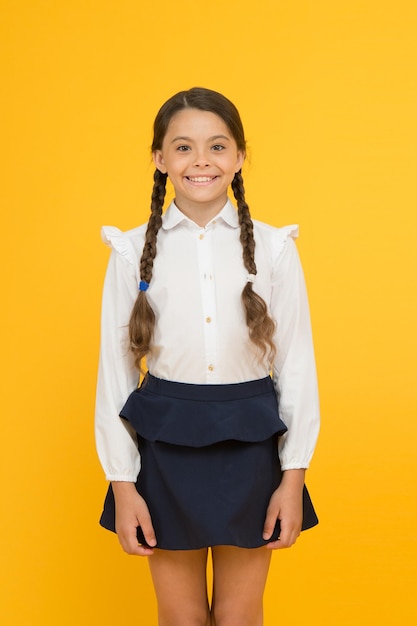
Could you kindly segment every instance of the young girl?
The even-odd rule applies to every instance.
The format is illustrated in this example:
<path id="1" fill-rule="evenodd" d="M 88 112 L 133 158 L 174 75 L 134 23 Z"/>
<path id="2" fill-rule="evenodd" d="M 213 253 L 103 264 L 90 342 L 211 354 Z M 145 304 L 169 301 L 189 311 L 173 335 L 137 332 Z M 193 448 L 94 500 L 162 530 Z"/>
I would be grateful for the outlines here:
<path id="1" fill-rule="evenodd" d="M 149 223 L 124 233 L 113 227 L 104 227 L 104 239 L 112 248 L 103 294 L 101 351 L 96 408 L 96 431 L 99 456 L 110 484 L 100 524 L 116 533 L 123 548 L 129 554 L 148 556 L 157 598 L 160 626 L 262 626 L 262 600 L 272 549 L 291 547 L 301 531 L 318 523 L 303 478 L 316 442 L 319 420 L 317 386 L 307 298 L 301 266 L 293 239 L 298 235 L 296 226 L 277 229 L 251 219 L 245 196 L 241 171 L 246 151 L 243 127 L 236 107 L 220 93 L 197 87 L 172 96 L 161 108 L 154 123 L 153 158 L 156 167 Z M 214 579 L 211 607 L 208 601 L 205 565 L 210 547 Z M 174 186 L 175 199 L 162 216 L 167 176 Z M 145 356 L 148 370 L 138 389 L 138 371 L 144 372 Z M 231 185 L 238 211 L 227 197 Z"/>

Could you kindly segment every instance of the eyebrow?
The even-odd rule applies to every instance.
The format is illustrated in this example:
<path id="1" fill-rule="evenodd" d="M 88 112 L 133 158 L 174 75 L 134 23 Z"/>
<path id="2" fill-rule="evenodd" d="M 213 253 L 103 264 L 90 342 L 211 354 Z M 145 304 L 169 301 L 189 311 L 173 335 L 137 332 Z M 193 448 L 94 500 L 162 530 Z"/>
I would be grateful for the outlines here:
<path id="1" fill-rule="evenodd" d="M 230 138 L 224 135 L 217 135 L 210 137 L 208 140 L 209 142 L 221 139 L 228 141 L 230 141 Z M 171 143 L 173 143 L 177 141 L 184 141 L 193 142 L 192 138 L 184 136 L 178 136 L 173 139 Z"/>

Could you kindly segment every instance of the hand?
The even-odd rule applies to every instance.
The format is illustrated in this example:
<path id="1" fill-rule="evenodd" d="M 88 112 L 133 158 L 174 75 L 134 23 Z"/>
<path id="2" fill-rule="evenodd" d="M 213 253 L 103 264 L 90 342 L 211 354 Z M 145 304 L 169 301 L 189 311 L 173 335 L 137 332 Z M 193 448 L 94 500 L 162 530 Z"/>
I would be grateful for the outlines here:
<path id="1" fill-rule="evenodd" d="M 303 514 L 303 508 L 302 497 L 304 482 L 305 470 L 301 469 L 285 471 L 280 485 L 274 492 L 271 497 L 267 511 L 263 534 L 263 538 L 266 540 L 272 536 L 277 520 L 280 520 L 280 524 L 281 530 L 279 539 L 268 543 L 266 547 L 273 549 L 278 549 L 287 548 L 293 545 L 300 534 L 301 530 Z"/>
<path id="2" fill-rule="evenodd" d="M 135 487 L 134 483 L 122 482 L 113 482 L 112 486 L 115 499 L 116 513 L 116 531 L 120 543 L 124 551 L 130 555 L 149 556 L 153 554 L 153 547 L 156 546 L 156 539 L 149 511 L 145 501 L 138 493 Z M 138 543 L 137 534 L 137 527 L 140 526 L 147 542 L 148 546 L 142 545 Z"/>

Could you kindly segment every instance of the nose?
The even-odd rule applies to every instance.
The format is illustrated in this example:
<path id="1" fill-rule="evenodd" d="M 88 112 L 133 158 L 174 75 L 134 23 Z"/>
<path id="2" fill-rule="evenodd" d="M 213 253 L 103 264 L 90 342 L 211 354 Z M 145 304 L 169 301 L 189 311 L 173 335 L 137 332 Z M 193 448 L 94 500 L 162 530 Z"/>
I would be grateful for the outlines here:
<path id="1" fill-rule="evenodd" d="M 210 165 L 210 161 L 208 156 L 206 152 L 205 151 L 201 151 L 196 154 L 194 162 L 194 165 L 201 168 L 202 167 L 207 167 Z"/>

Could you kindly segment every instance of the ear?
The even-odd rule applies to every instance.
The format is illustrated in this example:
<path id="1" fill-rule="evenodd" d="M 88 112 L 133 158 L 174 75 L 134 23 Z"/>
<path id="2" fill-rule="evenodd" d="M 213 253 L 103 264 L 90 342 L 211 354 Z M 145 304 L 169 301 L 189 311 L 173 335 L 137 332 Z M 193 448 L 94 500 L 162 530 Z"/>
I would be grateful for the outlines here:
<path id="1" fill-rule="evenodd" d="M 168 173 L 167 172 L 167 169 L 164 162 L 161 150 L 157 150 L 152 153 L 153 160 L 156 168 L 164 174 Z"/>
<path id="2" fill-rule="evenodd" d="M 235 169 L 235 173 L 239 172 L 242 167 L 245 160 L 246 155 L 244 152 L 240 151 L 238 151 L 236 168 Z"/>

